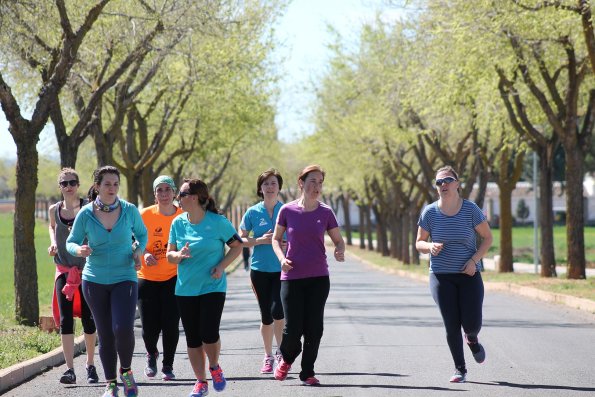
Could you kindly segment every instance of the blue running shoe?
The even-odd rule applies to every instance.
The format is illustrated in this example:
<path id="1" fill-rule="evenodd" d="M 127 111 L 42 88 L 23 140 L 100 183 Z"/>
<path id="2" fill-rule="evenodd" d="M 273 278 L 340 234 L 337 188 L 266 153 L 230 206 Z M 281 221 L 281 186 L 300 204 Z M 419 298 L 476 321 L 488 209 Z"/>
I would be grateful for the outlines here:
<path id="1" fill-rule="evenodd" d="M 124 395 L 126 397 L 138 397 L 138 388 L 135 382 L 132 371 L 128 370 L 120 375 L 120 379 L 121 379 L 123 383 Z"/>
<path id="2" fill-rule="evenodd" d="M 215 391 L 220 392 L 224 390 L 226 386 L 226 380 L 224 376 L 223 372 L 220 366 L 218 364 L 217 367 L 213 368 L 209 368 L 211 374 L 213 385 L 213 389 L 214 387 Z"/>
<path id="3" fill-rule="evenodd" d="M 190 397 L 203 397 L 208 395 L 208 383 L 205 381 L 199 381 L 197 380 L 194 386 L 193 390 L 189 396 Z"/>
<path id="4" fill-rule="evenodd" d="M 116 382 L 111 382 L 107 384 L 103 395 L 101 396 L 104 397 L 118 397 L 118 388 Z"/>

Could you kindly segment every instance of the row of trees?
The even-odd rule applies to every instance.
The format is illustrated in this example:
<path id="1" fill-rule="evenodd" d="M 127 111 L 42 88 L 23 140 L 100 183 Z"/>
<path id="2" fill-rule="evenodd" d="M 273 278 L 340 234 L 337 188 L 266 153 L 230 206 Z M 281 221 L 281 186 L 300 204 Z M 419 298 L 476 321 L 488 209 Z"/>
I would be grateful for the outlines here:
<path id="1" fill-rule="evenodd" d="M 36 147 L 42 129 L 49 124 L 55 131 L 61 166 L 88 168 L 109 164 L 116 165 L 124 173 L 128 200 L 152 204 L 152 180 L 160 173 L 168 173 L 178 179 L 185 175 L 197 175 L 207 181 L 217 196 L 231 203 L 241 185 L 233 170 L 258 167 L 259 148 L 275 144 L 273 100 L 275 96 L 273 85 L 277 77 L 271 63 L 273 46 L 272 27 L 283 7 L 278 1 L 202 0 L 98 0 L 82 3 L 77 0 L 42 0 L 34 1 L 0 1 L 0 102 L 17 148 L 14 241 L 15 306 L 17 320 L 30 326 L 38 320 L 37 277 L 34 244 L 34 207 L 38 178 L 39 158 Z M 256 148 L 249 146 L 253 156 L 248 160 L 238 155 L 256 140 L 263 143 Z M 80 147 L 84 157 L 79 159 Z"/>
<path id="2" fill-rule="evenodd" d="M 435 200 L 432 183 L 435 169 L 449 163 L 459 171 L 464 182 L 463 197 L 469 197 L 475 183 L 479 188 L 473 199 L 482 207 L 488 179 L 495 181 L 500 188 L 501 271 L 512 271 L 512 222 L 511 193 L 520 177 L 525 154 L 532 150 L 539 156 L 540 224 L 541 233 L 540 256 L 542 277 L 556 277 L 553 237 L 552 172 L 555 152 L 561 145 L 565 156 L 567 211 L 568 278 L 585 278 L 583 181 L 595 117 L 595 46 L 590 1 L 482 0 L 426 0 L 405 21 L 385 22 L 381 17 L 363 27 L 358 48 L 352 48 L 339 37 L 331 48 L 334 52 L 328 71 L 321 81 L 315 113 L 316 133 L 305 142 L 313 158 L 325 157 L 331 172 L 336 175 L 343 198 L 355 200 L 365 214 L 368 207 L 375 214 L 380 251 L 409 263 L 418 261 L 417 256 L 410 257 L 417 227 L 416 222 L 423 204 Z"/>

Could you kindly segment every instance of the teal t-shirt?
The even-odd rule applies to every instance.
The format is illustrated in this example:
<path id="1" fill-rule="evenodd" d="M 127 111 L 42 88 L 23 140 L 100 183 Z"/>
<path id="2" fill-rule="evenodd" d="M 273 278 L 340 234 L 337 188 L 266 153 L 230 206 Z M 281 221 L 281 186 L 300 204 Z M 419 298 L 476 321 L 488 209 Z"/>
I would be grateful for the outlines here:
<path id="1" fill-rule="evenodd" d="M 282 202 L 277 202 L 273 210 L 273 215 L 271 219 L 266 208 L 263 201 L 248 209 L 244 215 L 240 225 L 240 229 L 253 233 L 253 237 L 257 238 L 262 236 L 266 233 L 274 230 L 279 211 L 282 206 Z M 254 245 L 251 260 L 251 269 L 264 272 L 281 272 L 281 266 L 279 261 L 270 244 Z"/>
<path id="2" fill-rule="evenodd" d="M 187 213 L 180 214 L 172 221 L 168 244 L 174 244 L 178 251 L 188 242 L 191 256 L 182 260 L 178 265 L 178 273 L 175 294 L 179 296 L 196 296 L 214 292 L 226 292 L 227 283 L 225 272 L 220 279 L 211 278 L 211 271 L 222 259 L 225 254 L 225 244 L 235 235 L 236 231 L 230 221 L 223 216 L 207 211 L 202 221 L 196 225 L 189 222 Z"/>

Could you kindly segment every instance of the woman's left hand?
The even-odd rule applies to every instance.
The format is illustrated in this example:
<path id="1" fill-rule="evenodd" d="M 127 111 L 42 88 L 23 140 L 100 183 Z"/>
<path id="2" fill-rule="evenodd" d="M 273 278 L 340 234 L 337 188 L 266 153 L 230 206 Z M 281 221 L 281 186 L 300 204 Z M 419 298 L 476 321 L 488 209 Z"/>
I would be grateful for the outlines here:
<path id="1" fill-rule="evenodd" d="M 222 276 L 224 272 L 224 268 L 223 270 L 222 267 L 218 265 L 211 270 L 211 277 L 215 279 L 220 279 Z"/>
<path id="2" fill-rule="evenodd" d="M 464 269 L 463 267 L 462 273 L 473 277 L 476 272 L 476 266 L 475 262 L 471 259 L 469 259 L 466 263 Z"/>
<path id="3" fill-rule="evenodd" d="M 334 256 L 337 261 L 340 262 L 344 262 L 345 258 L 344 257 L 344 250 L 341 250 L 337 248 L 335 248 L 334 252 Z"/>

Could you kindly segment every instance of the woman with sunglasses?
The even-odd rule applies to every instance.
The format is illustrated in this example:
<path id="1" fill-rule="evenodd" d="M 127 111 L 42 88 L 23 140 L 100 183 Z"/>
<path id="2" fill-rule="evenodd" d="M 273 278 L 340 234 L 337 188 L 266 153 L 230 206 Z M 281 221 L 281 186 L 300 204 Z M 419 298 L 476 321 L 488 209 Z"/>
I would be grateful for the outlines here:
<path id="1" fill-rule="evenodd" d="M 163 356 L 161 378 L 165 381 L 175 379 L 173 364 L 179 338 L 179 315 L 175 295 L 175 291 L 177 268 L 167 261 L 166 255 L 170 229 L 173 219 L 183 211 L 174 204 L 177 188 L 172 178 L 163 174 L 153 181 L 153 190 L 156 204 L 145 208 L 140 213 L 148 232 L 148 244 L 142 259 L 141 268 L 138 272 L 138 305 L 142 327 L 142 335 L 146 351 L 147 362 L 144 372 L 147 377 L 152 378 L 157 375 L 157 360 L 159 356 L 157 345 L 161 332 L 162 336 Z"/>
<path id="2" fill-rule="evenodd" d="M 206 379 L 206 361 L 207 357 L 214 390 L 219 392 L 224 390 L 226 381 L 219 363 L 221 344 L 219 332 L 222 313 L 225 301 L 227 285 L 225 270 L 242 251 L 241 239 L 230 221 L 219 213 L 205 183 L 197 179 L 185 179 L 178 195 L 179 204 L 185 212 L 175 218 L 172 223 L 169 236 L 167 256 L 168 261 L 177 265 L 177 281 L 175 290 L 178 307 L 186 337 L 188 357 L 197 380 L 189 397 L 202 397 L 208 395 L 208 385 Z M 226 245 L 230 248 L 225 252 Z"/>
<path id="3" fill-rule="evenodd" d="M 49 255 L 53 257 L 56 266 L 55 285 L 52 304 L 55 323 L 60 325 L 60 330 L 63 353 L 67 368 L 59 381 L 64 384 L 76 384 L 76 377 L 73 364 L 74 350 L 74 316 L 80 317 L 82 322 L 86 349 L 86 370 L 88 383 L 98 383 L 98 377 L 94 363 L 94 357 L 96 338 L 96 328 L 88 305 L 83 296 L 81 285 L 81 274 L 86 259 L 73 256 L 66 251 L 66 241 L 75 218 L 85 201 L 79 197 L 78 190 L 80 184 L 77 172 L 70 168 L 63 168 L 60 172 L 58 178 L 58 185 L 63 199 L 49 207 L 49 227 L 50 245 L 48 249 Z"/>
<path id="4" fill-rule="evenodd" d="M 283 357 L 275 370 L 275 378 L 281 381 L 285 380 L 292 365 L 302 352 L 300 378 L 304 386 L 316 386 L 321 383 L 315 376 L 314 365 L 317 357 L 324 326 L 324 308 L 330 289 L 329 273 L 324 238 L 327 233 L 335 246 L 334 256 L 337 261 L 343 262 L 345 246 L 334 212 L 329 206 L 319 201 L 322 191 L 325 173 L 318 165 L 311 165 L 302 170 L 298 178 L 298 186 L 301 191 L 300 198 L 283 206 L 280 210 L 274 232 L 272 246 L 281 264 L 281 297 L 286 321 L 280 348 Z M 287 252 L 284 247 L 283 237 L 287 231 Z M 302 336 L 304 341 L 302 350 Z"/>
<path id="5" fill-rule="evenodd" d="M 278 214 L 282 204 L 278 199 L 279 192 L 283 184 L 283 178 L 277 170 L 271 168 L 262 173 L 257 179 L 257 195 L 263 200 L 247 210 L 242 219 L 240 226 L 240 234 L 244 243 L 244 247 L 254 247 L 252 255 L 250 277 L 253 291 L 257 299 L 260 308 L 261 320 L 260 330 L 264 346 L 264 354 L 263 365 L 259 372 L 263 374 L 272 374 L 275 360 L 279 364 L 281 356 L 279 350 L 273 358 L 272 346 L 274 337 L 279 347 L 281 343 L 284 324 L 284 314 L 280 297 L 281 275 L 281 265 L 272 248 L 272 237 Z"/>
<path id="6" fill-rule="evenodd" d="M 138 296 L 138 283 L 137 272 L 140 268 L 140 257 L 147 243 L 147 232 L 137 207 L 118 197 L 120 182 L 120 171 L 112 166 L 105 166 L 95 170 L 93 174 L 94 184 L 91 191 L 91 202 L 83 207 L 75 219 L 71 232 L 67 240 L 67 249 L 70 254 L 86 258 L 82 279 L 83 293 L 90 307 L 98 330 L 99 352 L 107 383 L 103 397 L 118 396 L 117 372 L 122 382 L 125 397 L 134 397 L 138 396 L 138 389 L 132 373 L 131 366 L 135 343 L 134 326 L 136 307 Z M 133 251 L 133 238 L 139 246 Z M 120 359 L 120 370 L 116 371 L 118 358 Z"/>
<path id="7" fill-rule="evenodd" d="M 492 234 L 486 218 L 481 210 L 475 203 L 461 198 L 459 177 L 452 167 L 444 166 L 437 171 L 435 183 L 439 199 L 425 207 L 419 218 L 416 247 L 419 252 L 430 255 L 430 287 L 433 298 L 440 310 L 445 325 L 447 342 L 455 365 L 455 372 L 449 381 L 455 383 L 465 382 L 467 372 L 464 355 L 462 327 L 464 332 L 465 340 L 476 362 L 483 363 L 486 355 L 483 345 L 479 343 L 478 337 L 482 324 L 482 311 L 484 288 L 480 271 L 483 269 L 482 259 L 492 244 Z M 477 234 L 481 239 L 481 244 L 477 246 Z"/>

